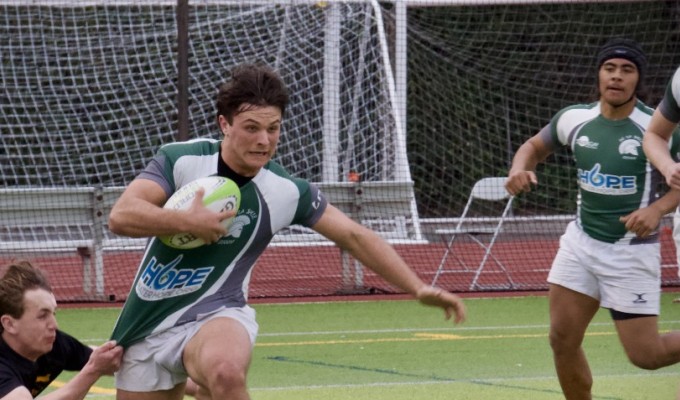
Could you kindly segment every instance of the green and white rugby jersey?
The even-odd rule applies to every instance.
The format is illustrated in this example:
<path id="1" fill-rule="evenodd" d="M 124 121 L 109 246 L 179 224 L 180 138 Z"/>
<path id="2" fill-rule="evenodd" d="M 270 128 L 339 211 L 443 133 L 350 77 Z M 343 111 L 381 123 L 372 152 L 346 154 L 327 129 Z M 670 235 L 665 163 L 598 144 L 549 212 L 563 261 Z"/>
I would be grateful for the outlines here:
<path id="1" fill-rule="evenodd" d="M 659 198 L 658 188 L 661 181 L 661 175 L 647 160 L 642 148 L 642 137 L 654 111 L 639 101 L 628 118 L 616 121 L 607 119 L 602 116 L 599 102 L 568 107 L 557 113 L 551 121 L 547 131 L 543 130 L 542 137 L 550 147 L 559 144 L 571 148 L 577 171 L 577 181 L 580 188 L 577 203 L 577 224 L 585 232 L 594 239 L 610 243 L 632 244 L 636 243 L 658 241 L 658 233 L 644 239 L 636 238 L 635 234 L 628 232 L 618 218 L 648 205 Z M 673 153 L 677 152 L 679 142 L 675 136 L 672 143 Z"/>
<path id="2" fill-rule="evenodd" d="M 680 66 L 674 74 L 668 84 L 663 98 L 658 107 L 663 116 L 667 118 L 670 121 L 676 123 L 680 122 Z"/>
<path id="3" fill-rule="evenodd" d="M 318 221 L 328 204 L 317 187 L 304 180 L 292 178 L 278 163 L 270 162 L 251 180 L 236 176 L 227 176 L 239 183 L 242 197 L 240 208 L 227 234 L 216 243 L 187 250 L 182 250 L 169 247 L 156 238 L 152 238 L 146 248 L 131 290 L 112 334 L 112 338 L 125 347 L 141 340 L 152 333 L 195 320 L 198 315 L 212 312 L 222 307 L 243 307 L 247 302 L 249 282 L 252 268 L 277 231 L 294 224 L 311 227 Z M 232 173 L 219 157 L 220 141 L 200 139 L 187 142 L 169 144 L 162 147 L 152 161 L 137 179 L 150 179 L 159 183 L 169 196 L 179 188 L 200 177 Z"/>
<path id="4" fill-rule="evenodd" d="M 668 84 L 663 98 L 658 106 L 659 110 L 664 117 L 670 121 L 676 123 L 680 123 L 680 66 L 675 72 Z M 675 221 L 680 220 L 680 207 L 677 207 L 675 214 Z M 673 153 L 671 154 L 676 162 L 680 159 L 680 155 Z M 676 226 L 674 236 L 677 237 L 678 233 L 677 222 L 675 222 Z M 677 254 L 680 260 L 680 253 Z M 677 134 L 677 128 L 675 132 Z"/>

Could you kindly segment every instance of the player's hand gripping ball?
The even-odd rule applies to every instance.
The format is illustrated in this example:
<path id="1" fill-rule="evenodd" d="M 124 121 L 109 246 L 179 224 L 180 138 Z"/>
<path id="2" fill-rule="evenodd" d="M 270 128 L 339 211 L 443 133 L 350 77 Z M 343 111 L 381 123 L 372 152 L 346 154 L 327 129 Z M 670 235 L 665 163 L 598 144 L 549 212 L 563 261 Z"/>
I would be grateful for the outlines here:
<path id="1" fill-rule="evenodd" d="M 167 201 L 163 207 L 167 209 L 184 210 L 189 209 L 195 197 L 196 192 L 200 188 L 204 188 L 203 204 L 209 209 L 216 212 L 220 212 L 224 210 L 238 210 L 240 206 L 241 196 L 239 188 L 235 182 L 225 177 L 213 176 L 196 179 L 182 187 L 174 193 Z M 190 233 L 180 233 L 160 237 L 159 238 L 164 244 L 171 247 L 181 249 L 192 249 L 204 245 L 206 242 Z M 227 231 L 233 220 L 233 216 L 222 221 L 223 225 Z"/>

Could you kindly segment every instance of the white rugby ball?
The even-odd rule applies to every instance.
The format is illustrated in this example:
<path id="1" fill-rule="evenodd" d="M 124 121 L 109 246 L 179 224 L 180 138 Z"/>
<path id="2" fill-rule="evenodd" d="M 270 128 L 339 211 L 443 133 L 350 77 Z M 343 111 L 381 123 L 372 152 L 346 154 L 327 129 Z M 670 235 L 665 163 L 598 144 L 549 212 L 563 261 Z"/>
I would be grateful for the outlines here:
<path id="1" fill-rule="evenodd" d="M 204 189 L 203 203 L 207 208 L 216 212 L 220 212 L 224 210 L 238 210 L 240 206 L 241 196 L 238 185 L 233 181 L 225 177 L 211 176 L 197 179 L 185 185 L 175 192 L 165 203 L 164 208 L 168 209 L 185 210 L 190 207 L 195 197 L 196 192 L 200 188 Z M 206 242 L 190 233 L 179 233 L 160 237 L 159 238 L 162 242 L 168 246 L 179 249 L 192 249 L 204 245 Z M 223 226 L 228 229 L 233 220 L 233 217 L 222 221 Z"/>

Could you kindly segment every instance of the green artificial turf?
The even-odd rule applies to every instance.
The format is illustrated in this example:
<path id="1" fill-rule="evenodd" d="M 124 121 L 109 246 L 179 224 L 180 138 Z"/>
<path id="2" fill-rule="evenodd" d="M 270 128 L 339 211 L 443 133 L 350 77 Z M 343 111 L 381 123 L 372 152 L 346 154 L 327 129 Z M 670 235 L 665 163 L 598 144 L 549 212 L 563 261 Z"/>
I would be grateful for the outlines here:
<path id="1" fill-rule="evenodd" d="M 440 310 L 406 300 L 337 302 L 321 303 L 255 304 L 260 330 L 249 376 L 250 393 L 253 400 L 344 400 L 367 399 L 375 400 L 452 399 L 563 399 L 555 374 L 548 339 L 548 309 L 546 296 L 466 298 L 469 320 L 460 326 L 445 320 Z M 594 377 L 593 399 L 674 400 L 680 381 L 680 367 L 676 365 L 656 371 L 643 371 L 629 363 L 620 345 L 607 311 L 600 310 L 588 331 L 584 346 Z M 119 310 L 115 308 L 60 309 L 57 316 L 61 328 L 89 344 L 99 344 L 108 338 Z M 680 330 L 680 304 L 672 304 L 673 294 L 663 294 L 660 330 Z M 94 387 L 92 398 L 113 399 L 112 378 L 104 377 Z M 65 382 L 70 374 L 63 374 L 58 381 Z"/>

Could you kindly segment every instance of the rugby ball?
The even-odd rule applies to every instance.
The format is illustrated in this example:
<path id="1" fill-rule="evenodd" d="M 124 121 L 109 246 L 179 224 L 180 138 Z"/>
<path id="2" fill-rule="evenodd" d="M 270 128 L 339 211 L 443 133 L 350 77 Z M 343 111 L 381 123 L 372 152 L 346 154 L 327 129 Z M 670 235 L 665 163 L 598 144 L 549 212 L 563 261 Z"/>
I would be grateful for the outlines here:
<path id="1" fill-rule="evenodd" d="M 183 210 L 189 209 L 195 197 L 196 192 L 200 188 L 204 189 L 203 203 L 207 208 L 216 212 L 220 212 L 224 210 L 238 210 L 240 206 L 241 195 L 238 185 L 233 181 L 225 177 L 211 176 L 197 179 L 183 186 L 174 193 L 165 203 L 164 208 L 168 209 Z M 190 233 L 179 233 L 160 237 L 159 238 L 165 245 L 179 249 L 191 249 L 205 245 L 204 241 Z M 224 228 L 228 229 L 233 220 L 233 217 L 222 221 Z"/>

